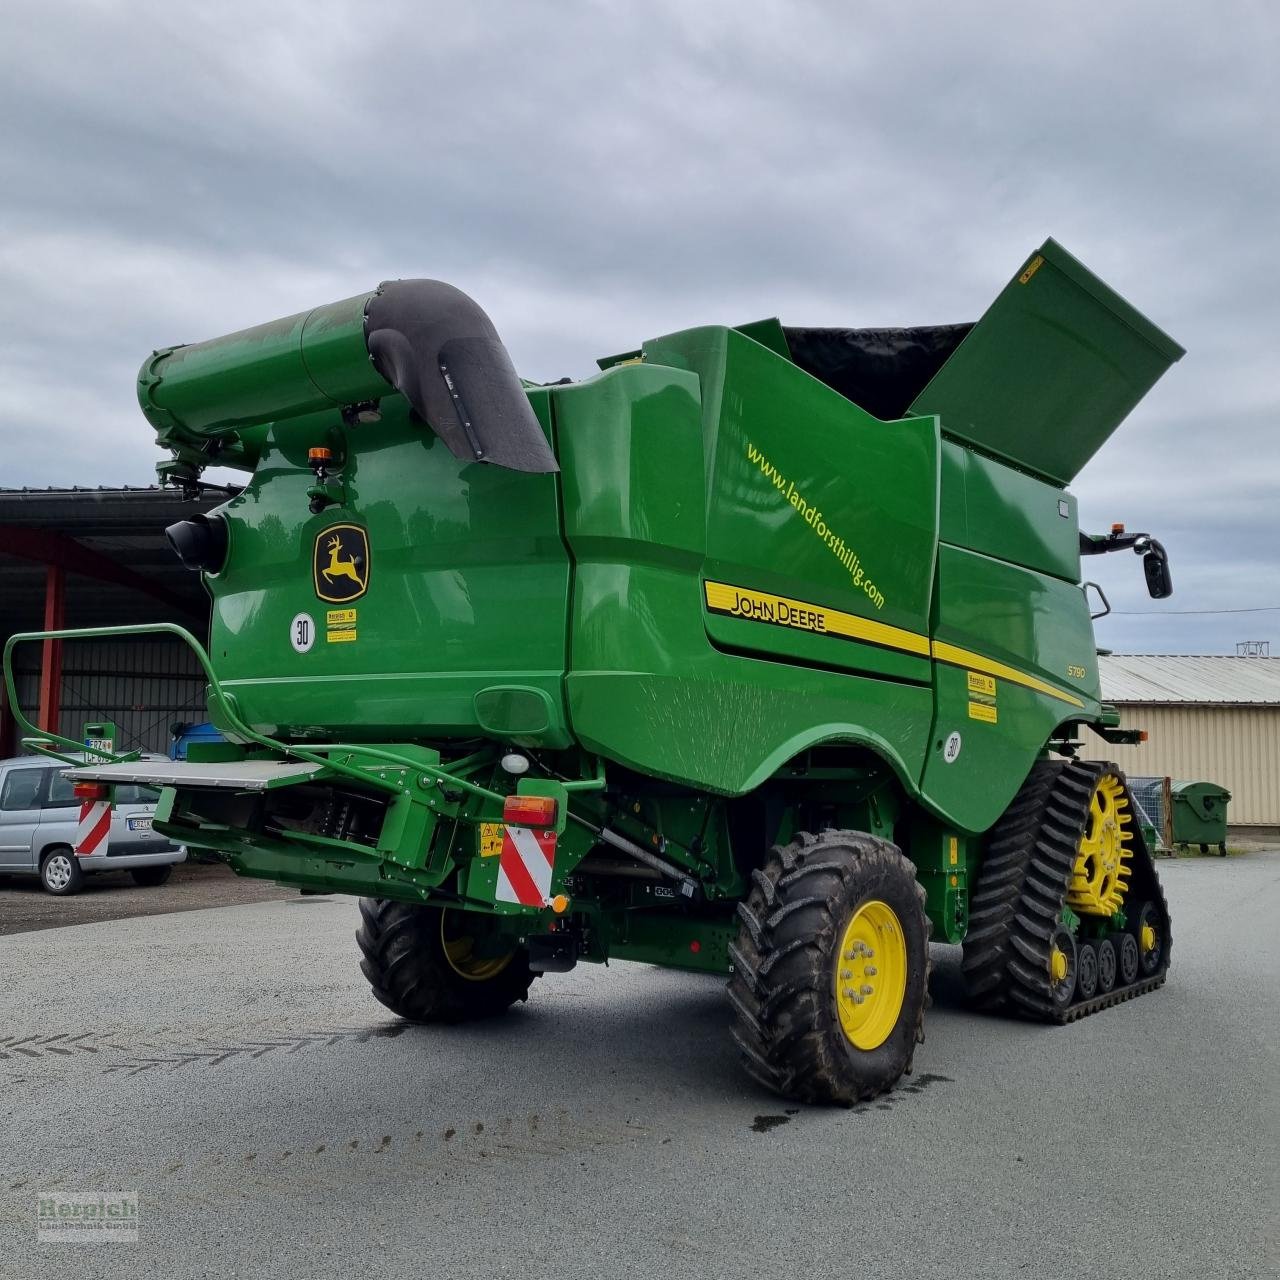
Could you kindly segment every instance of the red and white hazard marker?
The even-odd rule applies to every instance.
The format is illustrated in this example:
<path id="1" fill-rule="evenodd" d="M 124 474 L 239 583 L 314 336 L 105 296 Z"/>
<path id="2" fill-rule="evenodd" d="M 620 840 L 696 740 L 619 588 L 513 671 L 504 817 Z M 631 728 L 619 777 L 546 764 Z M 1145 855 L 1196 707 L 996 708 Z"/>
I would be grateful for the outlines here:
<path id="1" fill-rule="evenodd" d="M 527 826 L 504 825 L 496 892 L 496 900 L 537 908 L 548 906 L 555 856 L 556 834 L 554 830 L 535 830 Z"/>
<path id="2" fill-rule="evenodd" d="M 82 801 L 79 813 L 75 851 L 78 856 L 89 856 L 106 853 L 108 845 L 111 820 L 111 803 L 109 799 L 87 799 Z"/>

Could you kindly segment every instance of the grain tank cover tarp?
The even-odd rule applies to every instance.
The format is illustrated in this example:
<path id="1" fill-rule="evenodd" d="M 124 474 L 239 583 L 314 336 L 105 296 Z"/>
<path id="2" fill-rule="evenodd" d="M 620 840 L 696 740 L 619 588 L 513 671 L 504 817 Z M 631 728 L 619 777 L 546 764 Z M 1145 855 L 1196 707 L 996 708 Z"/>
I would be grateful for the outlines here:
<path id="1" fill-rule="evenodd" d="M 542 473 L 558 471 L 557 463 L 508 354 L 489 318 L 470 297 L 448 284 L 430 279 L 384 283 L 369 303 L 366 316 L 366 342 L 376 370 L 402 394 L 457 458 L 467 461 L 482 461 L 522 472 Z"/>
<path id="2" fill-rule="evenodd" d="M 866 328 L 854 329 L 783 327 L 783 332 L 794 364 L 883 421 L 906 417 L 907 409 L 973 328 L 972 323 L 908 328 Z"/>
<path id="3" fill-rule="evenodd" d="M 1185 353 L 1177 343 L 1151 323 L 1052 239 L 1029 257 L 975 327 L 909 407 L 914 414 L 939 414 L 943 433 L 1059 485 L 1068 485 L 1165 371 Z"/>

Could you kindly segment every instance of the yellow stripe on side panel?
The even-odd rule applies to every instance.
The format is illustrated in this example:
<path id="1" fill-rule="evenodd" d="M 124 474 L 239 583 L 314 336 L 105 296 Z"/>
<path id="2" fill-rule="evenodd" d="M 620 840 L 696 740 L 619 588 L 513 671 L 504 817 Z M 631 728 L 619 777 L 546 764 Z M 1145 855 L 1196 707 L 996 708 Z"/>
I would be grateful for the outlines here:
<path id="1" fill-rule="evenodd" d="M 833 635 L 927 657 L 930 651 L 928 637 L 904 629 L 862 618 L 820 605 L 707 580 L 704 584 L 707 607 L 714 612 L 753 621 L 764 622 L 819 634 Z"/>
<path id="2" fill-rule="evenodd" d="M 977 653 L 903 629 L 835 610 L 825 606 L 707 580 L 704 587 L 707 608 L 714 612 L 738 618 L 858 641 L 934 659 L 939 662 L 998 677 L 1079 708 L 1086 706 L 1082 700 L 1040 679 Z"/>
<path id="3" fill-rule="evenodd" d="M 935 660 L 954 666 L 973 669 L 1002 678 L 1080 708 L 1085 707 L 1083 701 L 1058 689 L 1044 681 L 1001 663 L 968 650 L 935 640 L 931 646 Z"/>

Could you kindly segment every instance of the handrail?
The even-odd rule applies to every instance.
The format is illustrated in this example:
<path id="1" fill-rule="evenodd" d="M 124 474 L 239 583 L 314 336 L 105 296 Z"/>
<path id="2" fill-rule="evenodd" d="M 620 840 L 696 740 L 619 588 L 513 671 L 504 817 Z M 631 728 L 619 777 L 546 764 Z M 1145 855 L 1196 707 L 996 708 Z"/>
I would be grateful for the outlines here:
<path id="1" fill-rule="evenodd" d="M 309 749 L 274 739 L 251 728 L 240 716 L 231 697 L 223 691 L 206 650 L 191 632 L 178 624 L 161 622 L 148 624 L 130 624 L 119 626 L 16 633 L 7 640 L 3 655 L 3 674 L 9 705 L 19 725 L 37 740 L 52 740 L 78 752 L 90 752 L 114 763 L 127 758 L 90 747 L 55 733 L 43 733 L 25 717 L 18 700 L 11 655 L 18 644 L 54 639 L 65 640 L 130 636 L 161 633 L 177 636 L 193 651 L 208 682 L 210 696 L 224 722 L 234 734 L 282 755 L 311 763 L 370 786 L 398 794 L 406 788 L 353 765 L 328 759 L 322 752 L 352 751 L 430 776 L 438 783 L 458 788 L 502 805 L 504 796 L 457 777 L 446 770 L 380 749 L 349 744 L 313 744 Z"/>

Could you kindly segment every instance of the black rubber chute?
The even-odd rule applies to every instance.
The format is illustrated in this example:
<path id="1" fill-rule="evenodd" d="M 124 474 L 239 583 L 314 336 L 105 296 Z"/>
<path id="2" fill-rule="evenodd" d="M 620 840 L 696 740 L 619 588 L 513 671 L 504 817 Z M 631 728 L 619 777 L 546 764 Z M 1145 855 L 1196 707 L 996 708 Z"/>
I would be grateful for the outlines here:
<path id="1" fill-rule="evenodd" d="M 459 460 L 484 462 L 522 472 L 543 473 L 558 471 L 558 464 L 508 354 L 488 316 L 470 297 L 451 285 L 433 279 L 385 282 L 368 305 L 365 324 L 366 342 L 377 372 L 396 388 Z"/>

